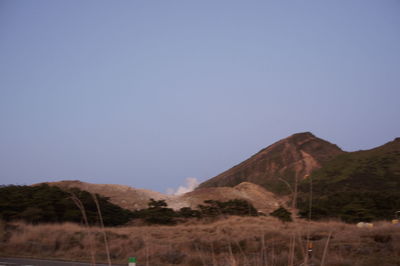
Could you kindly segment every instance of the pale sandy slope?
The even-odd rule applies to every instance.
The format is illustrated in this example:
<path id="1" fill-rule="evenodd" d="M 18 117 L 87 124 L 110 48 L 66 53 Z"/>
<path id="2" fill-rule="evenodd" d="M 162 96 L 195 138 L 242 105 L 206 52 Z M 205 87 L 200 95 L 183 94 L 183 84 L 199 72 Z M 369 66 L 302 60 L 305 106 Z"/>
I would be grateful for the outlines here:
<path id="1" fill-rule="evenodd" d="M 284 203 L 284 199 L 279 198 L 272 193 L 257 185 L 249 182 L 244 182 L 234 187 L 222 187 L 206 188 L 200 189 L 180 195 L 169 195 L 149 190 L 133 188 L 128 186 L 111 184 L 93 184 L 75 180 L 73 181 L 47 182 L 47 184 L 65 189 L 74 187 L 104 196 L 109 198 L 111 202 L 124 208 L 132 210 L 146 208 L 149 201 L 152 198 L 156 200 L 166 200 L 168 206 L 175 209 L 179 209 L 183 207 L 188 207 L 195 208 L 206 200 L 214 200 L 225 201 L 233 199 L 243 199 L 249 201 L 259 210 L 268 213 Z"/>

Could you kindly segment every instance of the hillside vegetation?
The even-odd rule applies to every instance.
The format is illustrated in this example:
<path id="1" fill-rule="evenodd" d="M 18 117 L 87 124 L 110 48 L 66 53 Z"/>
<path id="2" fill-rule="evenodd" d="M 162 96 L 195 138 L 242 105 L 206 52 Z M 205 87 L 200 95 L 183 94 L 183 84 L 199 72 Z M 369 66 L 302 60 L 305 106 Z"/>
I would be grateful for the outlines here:
<path id="1" fill-rule="evenodd" d="M 300 186 L 300 194 L 299 207 L 303 216 L 308 216 L 308 208 L 310 185 L 312 180 L 312 218 L 317 219 L 333 217 L 337 217 L 347 222 L 372 221 L 372 220 L 393 219 L 394 212 L 400 210 L 400 137 L 393 141 L 374 149 L 363 151 L 345 153 L 338 156 L 324 165 L 321 169 L 317 170 L 306 180 Z"/>
<path id="2" fill-rule="evenodd" d="M 0 187 L 0 219 L 7 221 L 21 220 L 27 222 L 37 224 L 37 223 L 72 222 L 85 224 L 85 215 L 89 225 L 100 225 L 101 223 L 95 199 L 97 199 L 104 225 L 109 226 L 123 225 L 132 220 L 139 220 L 147 224 L 154 224 L 173 225 L 191 218 L 199 219 L 204 218 L 216 218 L 220 216 L 238 215 L 243 216 L 253 216 L 257 215 L 257 211 L 250 202 L 239 199 L 225 201 L 207 200 L 200 204 L 197 209 L 193 209 L 186 207 L 176 210 L 169 208 L 165 200 L 157 200 L 151 199 L 148 203 L 148 207 L 140 210 L 131 211 L 122 208 L 109 202 L 108 198 L 94 194 L 75 188 L 63 190 L 55 186 L 50 186 L 46 184 L 36 186 L 15 186 L 13 185 Z M 83 208 L 78 207 L 77 200 L 81 202 Z"/>
<path id="3" fill-rule="evenodd" d="M 83 222 L 83 217 L 82 213 L 71 197 L 75 197 L 81 201 L 84 206 L 87 219 L 90 224 L 99 224 L 99 217 L 96 204 L 93 195 L 85 191 L 80 190 L 76 188 L 72 189 L 68 192 L 55 187 L 43 184 L 39 186 L 19 186 L 13 185 L 0 187 L 0 218 L 7 221 L 14 220 L 21 220 L 33 223 L 52 222 L 75 222 L 79 223 Z M 101 211 L 105 226 L 114 226 L 124 224 L 128 222 L 132 216 L 130 212 L 120 207 L 109 202 L 107 198 L 96 195 Z"/>

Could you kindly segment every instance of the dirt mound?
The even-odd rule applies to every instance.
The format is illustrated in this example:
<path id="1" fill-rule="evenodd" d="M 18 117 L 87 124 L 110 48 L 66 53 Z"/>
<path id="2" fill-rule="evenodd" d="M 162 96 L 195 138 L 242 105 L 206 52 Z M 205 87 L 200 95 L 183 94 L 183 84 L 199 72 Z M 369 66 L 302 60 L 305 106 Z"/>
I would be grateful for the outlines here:
<path id="1" fill-rule="evenodd" d="M 265 213 L 268 213 L 274 210 L 278 207 L 283 204 L 284 200 L 279 198 L 272 193 L 260 186 L 249 182 L 244 182 L 234 187 L 215 187 L 198 189 L 194 191 L 185 194 L 180 197 L 182 202 L 185 202 L 189 207 L 196 208 L 199 204 L 203 204 L 204 200 L 211 200 L 226 201 L 234 199 L 243 199 L 248 201 L 253 204 L 256 209 Z"/>

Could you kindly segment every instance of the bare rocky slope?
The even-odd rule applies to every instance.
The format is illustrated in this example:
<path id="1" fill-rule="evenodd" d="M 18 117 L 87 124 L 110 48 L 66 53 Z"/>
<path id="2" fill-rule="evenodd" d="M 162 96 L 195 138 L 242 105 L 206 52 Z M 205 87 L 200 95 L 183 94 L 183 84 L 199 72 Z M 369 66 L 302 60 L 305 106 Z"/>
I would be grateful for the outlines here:
<path id="1" fill-rule="evenodd" d="M 63 189 L 67 189 L 75 187 L 89 192 L 98 194 L 109 198 L 112 203 L 127 209 L 133 210 L 147 208 L 150 198 L 157 200 L 165 200 L 169 207 L 177 210 L 184 207 L 197 208 L 198 204 L 203 204 L 205 200 L 212 200 L 225 201 L 233 199 L 243 199 L 249 201 L 253 206 L 259 210 L 267 213 L 272 211 L 280 205 L 284 205 L 284 199 L 278 198 L 274 194 L 255 184 L 245 182 L 233 187 L 205 188 L 179 195 L 168 195 L 153 191 L 133 188 L 128 186 L 108 184 L 93 184 L 75 180 L 75 181 L 48 182 L 47 184 L 53 186 L 57 186 Z"/>
<path id="2" fill-rule="evenodd" d="M 282 194 L 288 194 L 290 190 L 288 185 L 293 185 L 296 179 L 300 181 L 314 170 L 319 168 L 325 163 L 343 152 L 338 146 L 316 137 L 309 132 L 295 134 L 279 141 L 262 150 L 243 162 L 201 184 L 198 189 L 214 187 L 233 187 L 243 182 L 249 182 L 257 184 L 275 193 Z"/>
<path id="3" fill-rule="evenodd" d="M 251 203 L 256 209 L 265 213 L 269 213 L 276 209 L 280 206 L 285 206 L 286 198 L 282 197 L 278 197 L 273 193 L 258 185 L 248 182 L 243 182 L 238 185 L 234 187 L 215 187 L 198 189 L 191 192 L 186 193 L 179 197 L 181 201 L 186 203 L 189 207 L 196 208 L 199 204 L 203 204 L 204 200 L 211 200 L 226 201 L 236 199 L 243 199 Z"/>
<path id="4" fill-rule="evenodd" d="M 133 210 L 147 208 L 150 198 L 157 200 L 167 200 L 173 197 L 173 196 L 166 195 L 161 193 L 149 190 L 133 188 L 128 186 L 112 184 L 95 184 L 84 182 L 77 180 L 65 180 L 67 181 L 53 182 L 47 182 L 46 184 L 59 187 L 62 189 L 78 188 L 89 192 L 98 194 L 109 198 L 111 203 L 115 204 L 121 207 L 126 209 Z"/>

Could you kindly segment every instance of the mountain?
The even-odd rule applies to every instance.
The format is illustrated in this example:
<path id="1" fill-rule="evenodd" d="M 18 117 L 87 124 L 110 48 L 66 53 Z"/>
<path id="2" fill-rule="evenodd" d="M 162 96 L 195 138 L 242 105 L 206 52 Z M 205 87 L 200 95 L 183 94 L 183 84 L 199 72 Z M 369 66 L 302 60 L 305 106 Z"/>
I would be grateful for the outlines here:
<path id="1" fill-rule="evenodd" d="M 96 193 L 109 199 L 111 203 L 130 210 L 146 209 L 151 198 L 158 200 L 165 200 L 169 207 L 177 210 L 184 207 L 195 208 L 206 200 L 225 201 L 236 199 L 248 200 L 258 210 L 269 213 L 288 201 L 291 190 L 297 178 L 298 184 L 298 207 L 300 215 L 308 217 L 309 196 L 312 196 L 312 219 L 329 218 L 339 218 L 346 222 L 369 221 L 374 220 L 391 219 L 396 211 L 400 211 L 400 137 L 375 149 L 353 152 L 344 152 L 335 145 L 316 137 L 310 132 L 296 134 L 281 140 L 262 150 L 245 161 L 223 173 L 201 184 L 196 190 L 177 196 L 164 194 L 148 190 L 134 188 L 126 186 L 102 184 L 92 184 L 79 181 L 66 181 L 46 183 L 51 186 L 56 186 L 64 190 L 75 187 L 92 193 Z"/>
<path id="2" fill-rule="evenodd" d="M 395 140 L 373 149 L 361 151 L 344 153 L 327 162 L 323 167 L 313 172 L 309 179 L 302 182 L 299 187 L 299 208 L 304 216 L 308 215 L 308 200 L 310 188 L 310 182 L 312 182 L 312 200 L 313 204 L 312 215 L 314 219 L 334 217 L 338 217 L 347 222 L 353 222 L 388 219 L 394 218 L 395 211 L 400 211 L 400 138 L 396 138 Z"/>
<path id="3" fill-rule="evenodd" d="M 282 195 L 290 192 L 288 185 L 292 186 L 296 179 L 300 181 L 307 175 L 311 174 L 312 171 L 321 167 L 326 162 L 338 155 L 344 153 L 339 147 L 322 139 L 318 138 L 309 132 L 295 134 L 279 141 L 267 147 L 243 162 L 199 185 L 198 189 L 202 189 L 212 187 L 232 187 L 244 182 L 251 182 L 262 186 L 268 190 Z"/>
<path id="4" fill-rule="evenodd" d="M 58 187 L 62 189 L 78 188 L 91 193 L 96 193 L 109 199 L 110 202 L 123 208 L 131 210 L 144 209 L 148 207 L 148 203 L 151 198 L 158 200 L 165 200 L 169 207 L 178 210 L 184 207 L 190 207 L 194 209 L 200 204 L 203 204 L 205 200 L 209 200 L 226 201 L 236 199 L 242 199 L 250 202 L 256 208 L 260 211 L 267 213 L 271 212 L 281 205 L 284 205 L 284 200 L 277 197 L 272 193 L 255 184 L 245 182 L 233 187 L 207 188 L 197 190 L 180 195 L 168 195 L 153 191 L 133 188 L 128 186 L 108 184 L 93 184 L 75 180 L 71 181 L 49 182 L 44 184 Z"/>

